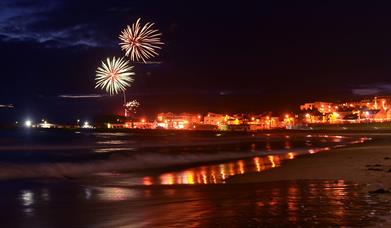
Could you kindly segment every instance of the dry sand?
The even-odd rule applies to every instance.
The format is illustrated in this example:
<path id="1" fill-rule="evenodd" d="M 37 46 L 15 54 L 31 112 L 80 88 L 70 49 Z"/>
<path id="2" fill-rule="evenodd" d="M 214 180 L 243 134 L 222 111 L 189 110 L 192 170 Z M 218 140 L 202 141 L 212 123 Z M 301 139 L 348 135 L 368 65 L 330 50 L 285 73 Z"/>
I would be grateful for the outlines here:
<path id="1" fill-rule="evenodd" d="M 391 190 L 391 136 L 382 136 L 380 137 L 374 137 L 371 141 L 352 147 L 336 149 L 320 153 L 303 156 L 296 159 L 285 161 L 282 166 L 259 173 L 248 173 L 231 177 L 227 182 L 230 183 L 248 183 L 272 181 L 309 179 L 314 180 L 344 180 L 351 181 L 364 185 L 364 191 L 372 191 L 380 189 Z"/>

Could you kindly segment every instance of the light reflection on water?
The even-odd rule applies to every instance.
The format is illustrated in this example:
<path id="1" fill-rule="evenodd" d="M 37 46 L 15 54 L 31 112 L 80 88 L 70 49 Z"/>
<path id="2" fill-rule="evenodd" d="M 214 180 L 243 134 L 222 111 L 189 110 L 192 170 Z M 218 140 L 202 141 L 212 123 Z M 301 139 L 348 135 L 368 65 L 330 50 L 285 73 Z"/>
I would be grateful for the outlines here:
<path id="1" fill-rule="evenodd" d="M 120 147 L 114 148 L 116 147 L 112 147 L 110 148 L 102 148 L 94 149 L 94 152 L 97 153 L 108 153 L 122 151 L 136 151 L 136 148 L 126 147 Z"/>
<path id="2" fill-rule="evenodd" d="M 159 178 L 149 177 L 143 177 L 149 180 L 148 182 L 143 181 L 144 186 L 147 183 L 147 185 L 156 184 L 166 185 L 183 184 L 215 184 L 224 183 L 225 179 L 231 176 L 238 174 L 243 174 L 247 172 L 260 172 L 267 169 L 276 167 L 280 166 L 281 160 L 293 158 L 295 153 L 291 152 L 283 155 L 270 155 L 266 157 L 254 157 L 249 160 L 239 160 L 227 163 L 215 165 L 203 166 L 195 168 L 187 169 L 183 171 L 175 172 L 164 173 L 159 176 Z"/>
<path id="3" fill-rule="evenodd" d="M 100 200 L 107 201 L 120 201 L 129 200 L 129 199 L 138 197 L 138 191 L 131 189 L 125 188 L 109 187 L 105 187 L 103 188 L 96 188 L 94 189 L 98 191 L 97 195 Z"/>
<path id="4" fill-rule="evenodd" d="M 174 172 L 166 172 L 158 176 L 144 176 L 141 181 L 136 182 L 142 185 L 177 185 L 186 184 L 190 185 L 197 184 L 217 184 L 224 183 L 227 178 L 234 175 L 247 173 L 248 172 L 260 172 L 280 166 L 283 160 L 293 159 L 299 155 L 320 153 L 319 152 L 331 150 L 331 147 L 322 147 L 316 148 L 309 149 L 303 152 L 299 152 L 293 151 L 281 154 L 277 154 L 265 156 L 258 156 L 247 159 L 242 159 L 219 164 L 205 165 Z M 350 144 L 361 143 L 369 139 L 367 138 L 360 138 L 359 140 L 355 140 L 351 142 L 347 142 Z M 341 139 L 341 136 L 334 136 L 336 137 L 329 136 L 330 138 L 337 139 Z M 333 148 L 343 147 L 345 145 L 334 145 Z M 251 144 L 251 150 L 255 150 L 255 146 Z"/>
<path id="5" fill-rule="evenodd" d="M 131 141 L 123 140 L 109 140 L 105 141 L 98 141 L 97 144 L 102 144 L 117 145 L 121 145 L 125 144 L 134 143 L 133 141 L 129 142 Z"/>
<path id="6" fill-rule="evenodd" d="M 157 177 L 151 176 L 146 176 L 142 178 L 142 185 L 164 185 L 187 184 L 215 184 L 224 183 L 225 179 L 236 174 L 243 174 L 247 172 L 261 172 L 267 169 L 274 168 L 280 166 L 282 160 L 290 159 L 294 159 L 296 155 L 295 151 L 280 155 L 259 156 L 248 159 L 243 159 L 226 163 L 215 165 L 202 166 L 181 171 L 164 173 Z"/>
<path id="7" fill-rule="evenodd" d="M 20 198 L 22 201 L 23 206 L 27 206 L 26 207 L 30 206 L 34 204 L 34 193 L 31 191 L 29 190 L 25 190 L 21 192 L 21 194 Z"/>

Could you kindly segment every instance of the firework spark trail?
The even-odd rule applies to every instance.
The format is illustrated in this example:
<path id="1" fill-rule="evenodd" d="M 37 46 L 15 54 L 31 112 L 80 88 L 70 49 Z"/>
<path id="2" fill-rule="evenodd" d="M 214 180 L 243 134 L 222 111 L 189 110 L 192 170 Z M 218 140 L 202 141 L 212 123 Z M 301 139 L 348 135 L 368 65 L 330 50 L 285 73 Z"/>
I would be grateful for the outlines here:
<path id="1" fill-rule="evenodd" d="M 129 65 L 129 61 L 126 61 L 122 58 L 117 58 L 113 57 L 112 59 L 108 58 L 104 61 L 102 61 L 102 66 L 97 68 L 96 73 L 96 84 L 95 88 L 100 88 L 107 91 L 110 95 L 117 94 L 126 90 L 126 87 L 129 87 L 134 80 L 131 76 L 135 73 L 132 71 L 133 67 Z"/>
<path id="2" fill-rule="evenodd" d="M 160 36 L 162 35 L 158 30 L 152 29 L 153 23 L 147 23 L 143 26 L 141 26 L 140 21 L 140 17 L 137 21 L 130 26 L 128 25 L 120 34 L 119 38 L 122 42 L 118 43 L 125 52 L 125 56 L 130 56 L 131 61 L 140 60 L 145 63 L 147 59 L 157 56 L 158 54 L 155 49 L 161 49 L 161 47 L 164 43 L 160 41 Z"/>

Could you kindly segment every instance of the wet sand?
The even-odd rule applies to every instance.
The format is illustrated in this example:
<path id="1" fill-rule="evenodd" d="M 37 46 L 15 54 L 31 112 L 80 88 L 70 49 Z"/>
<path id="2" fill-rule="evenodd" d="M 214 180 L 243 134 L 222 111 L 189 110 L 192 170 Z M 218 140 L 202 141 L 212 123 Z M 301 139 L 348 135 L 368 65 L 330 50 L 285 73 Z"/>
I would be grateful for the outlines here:
<path id="1" fill-rule="evenodd" d="M 334 149 L 320 153 L 306 155 L 293 160 L 287 160 L 281 166 L 274 169 L 270 169 L 260 173 L 247 173 L 231 177 L 226 181 L 229 183 L 247 183 L 292 180 L 346 180 L 361 184 L 365 187 L 363 191 L 373 191 L 382 188 L 386 190 L 391 190 L 391 136 L 374 136 L 372 140 L 360 145 L 356 145 L 351 147 Z"/>
<path id="2" fill-rule="evenodd" d="M 388 202 L 377 198 L 376 196 L 370 197 L 360 191 L 360 185 L 343 181 L 284 181 L 282 182 L 226 185 L 222 184 L 188 186 L 190 185 L 122 187 L 114 186 L 81 186 L 77 183 L 67 182 L 48 182 L 40 183 L 32 182 L 0 183 L 0 194 L 2 198 L 0 210 L 2 227 L 245 227 L 334 227 L 373 226 L 383 223 L 382 217 L 389 214 Z"/>

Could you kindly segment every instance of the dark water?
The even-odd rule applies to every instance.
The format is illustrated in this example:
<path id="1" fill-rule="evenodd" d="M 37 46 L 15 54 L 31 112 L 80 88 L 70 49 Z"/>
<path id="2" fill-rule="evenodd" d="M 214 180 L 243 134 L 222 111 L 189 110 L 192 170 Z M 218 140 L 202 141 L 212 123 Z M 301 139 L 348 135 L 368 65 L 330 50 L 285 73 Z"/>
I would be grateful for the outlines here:
<path id="1" fill-rule="evenodd" d="M 201 227 L 317 226 L 361 226 L 372 225 L 380 222 L 379 216 L 388 215 L 387 203 L 374 197 L 362 193 L 357 185 L 341 181 L 304 181 L 255 184 L 225 184 L 225 179 L 230 176 L 250 172 L 258 172 L 283 165 L 284 160 L 312 154 L 367 141 L 369 138 L 355 136 L 292 134 L 246 134 L 182 132 L 153 132 L 113 133 L 58 131 L 17 131 L 15 132 L 0 132 L 0 224 L 5 227 Z"/>
<path id="2" fill-rule="evenodd" d="M 0 179 L 31 178 L 51 177 L 60 178 L 78 178 L 92 175 L 97 178 L 104 178 L 109 181 L 125 178 L 129 184 L 135 185 L 144 184 L 197 184 L 223 183 L 225 178 L 231 175 L 247 172 L 259 172 L 268 168 L 279 166 L 283 159 L 292 159 L 299 155 L 315 153 L 350 144 L 363 142 L 368 138 L 350 137 L 344 137 L 336 135 L 278 134 L 240 134 L 205 132 L 148 132 L 118 133 L 36 130 L 22 130 L 9 132 L 0 132 Z"/>

